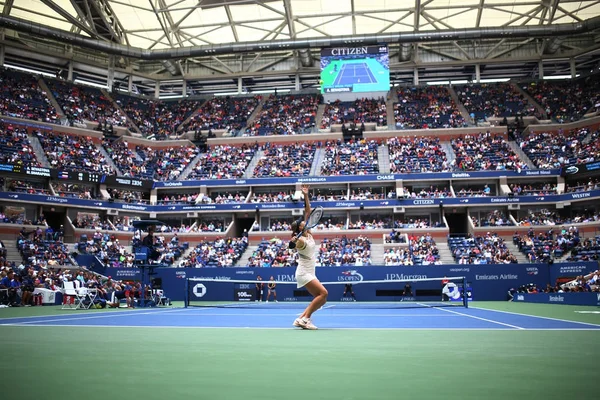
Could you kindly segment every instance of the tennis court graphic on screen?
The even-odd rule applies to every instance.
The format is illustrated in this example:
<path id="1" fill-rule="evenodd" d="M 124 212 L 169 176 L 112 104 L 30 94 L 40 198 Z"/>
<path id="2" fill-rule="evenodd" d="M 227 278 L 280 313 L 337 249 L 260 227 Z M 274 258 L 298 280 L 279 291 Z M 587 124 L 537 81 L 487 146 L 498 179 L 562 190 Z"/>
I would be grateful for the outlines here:
<path id="1" fill-rule="evenodd" d="M 387 44 L 382 46 L 368 46 L 352 48 L 329 48 L 321 50 L 321 93 L 352 92 L 367 92 L 388 91 L 390 86 L 389 69 L 389 57 Z"/>

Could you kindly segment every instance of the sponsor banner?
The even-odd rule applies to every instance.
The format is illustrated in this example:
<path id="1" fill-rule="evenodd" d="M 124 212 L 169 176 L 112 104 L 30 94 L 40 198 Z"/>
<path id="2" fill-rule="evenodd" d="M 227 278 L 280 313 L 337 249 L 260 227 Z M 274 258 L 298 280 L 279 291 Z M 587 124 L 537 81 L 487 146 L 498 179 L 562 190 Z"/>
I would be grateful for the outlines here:
<path id="1" fill-rule="evenodd" d="M 0 192 L 0 199 L 4 199 L 49 204 L 79 206 L 104 209 L 118 209 L 127 211 L 168 213 L 173 212 L 218 211 L 282 210 L 300 209 L 303 205 L 299 202 L 265 203 L 210 204 L 200 204 L 154 205 L 111 202 L 104 200 L 92 200 L 33 194 L 6 192 Z M 569 193 L 561 195 L 535 196 L 506 197 L 472 198 L 416 199 L 396 200 L 361 200 L 313 202 L 313 206 L 321 206 L 327 209 L 376 208 L 395 207 L 399 206 L 408 207 L 437 206 L 441 204 L 445 206 L 455 206 L 460 205 L 464 206 L 494 204 L 554 203 L 562 201 L 585 200 L 600 197 L 600 189 L 595 191 L 576 193 Z"/>
<path id="2" fill-rule="evenodd" d="M 578 263 L 568 263 L 554 264 L 550 269 L 550 275 L 551 283 L 553 284 L 560 278 L 574 278 L 580 275 L 586 275 L 595 271 L 599 269 L 600 265 L 596 262 L 580 262 Z"/>
<path id="3" fill-rule="evenodd" d="M 392 174 L 368 175 L 331 176 L 323 177 L 304 177 L 282 178 L 260 178 L 238 179 L 221 179 L 188 181 L 154 182 L 154 188 L 188 187 L 211 186 L 237 186 L 241 185 L 245 186 L 256 185 L 288 185 L 300 183 L 309 183 L 313 184 L 326 183 L 348 183 L 355 182 L 392 181 L 400 179 L 406 180 L 451 179 L 497 178 L 503 176 L 511 177 L 524 176 L 557 176 L 561 173 L 559 169 L 551 170 L 527 170 L 519 172 L 515 171 L 480 171 L 458 172 L 426 173 Z"/>
<path id="4" fill-rule="evenodd" d="M 596 161 L 584 164 L 580 164 L 564 167 L 562 168 L 561 172 L 561 176 L 574 177 L 590 172 L 596 172 L 600 171 L 600 161 Z"/>
<path id="5" fill-rule="evenodd" d="M 600 306 L 600 293 L 593 293 L 589 292 L 579 293 L 574 293 L 570 292 L 568 293 L 538 293 L 534 294 L 528 293 L 518 293 L 514 295 L 513 301 L 520 302 L 551 304 L 580 305 L 581 306 Z"/>
<path id="6" fill-rule="evenodd" d="M 246 302 L 253 301 L 254 299 L 254 290 L 244 289 L 234 289 L 233 300 L 235 301 Z"/>
<path id="7" fill-rule="evenodd" d="M 317 267 L 317 277 L 323 282 L 335 282 L 340 284 L 327 286 L 333 300 L 342 298 L 344 287 L 343 283 L 351 283 L 358 299 L 367 301 L 391 299 L 376 296 L 376 290 L 403 290 L 405 281 L 412 281 L 413 290 L 442 290 L 442 277 L 466 276 L 469 290 L 477 294 L 477 300 L 486 301 L 490 300 L 505 301 L 508 290 L 513 289 L 525 284 L 533 283 L 540 287 L 545 287 L 550 281 L 550 276 L 559 276 L 561 268 L 568 271 L 587 271 L 597 269 L 597 263 L 567 263 L 550 265 L 540 264 L 480 265 L 475 266 L 455 265 L 410 266 L 390 267 L 379 266 L 359 267 Z M 246 280 L 253 281 L 257 275 L 266 274 L 261 268 L 221 268 L 217 269 L 175 268 L 156 268 L 157 276 L 162 278 L 162 285 L 168 296 L 174 300 L 183 300 L 185 291 L 182 278 L 216 279 L 223 280 Z M 233 301 L 235 290 L 254 290 L 253 286 L 239 286 L 244 284 L 225 283 L 204 281 L 203 300 L 220 301 Z M 118 279 L 140 279 L 139 269 L 120 269 L 106 268 L 100 273 Z M 276 281 L 295 283 L 295 268 L 276 268 L 269 270 L 268 274 L 273 275 Z M 297 298 L 303 301 L 308 300 L 294 292 L 298 289 L 295 284 L 281 284 L 277 286 L 278 299 Z M 362 284 L 362 281 L 403 281 L 398 283 L 388 282 L 377 284 Z M 432 281 L 418 283 L 417 279 L 436 278 Z"/>

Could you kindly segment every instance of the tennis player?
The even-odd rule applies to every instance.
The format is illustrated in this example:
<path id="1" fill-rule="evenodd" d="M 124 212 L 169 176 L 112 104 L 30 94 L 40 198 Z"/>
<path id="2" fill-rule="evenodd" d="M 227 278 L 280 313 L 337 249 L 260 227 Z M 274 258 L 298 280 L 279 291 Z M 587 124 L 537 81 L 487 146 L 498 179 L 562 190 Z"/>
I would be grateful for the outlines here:
<path id="1" fill-rule="evenodd" d="M 268 303 L 272 293 L 275 302 L 278 302 L 276 296 L 276 283 L 273 276 L 271 276 L 269 282 L 268 280 L 267 286 L 268 292 L 266 301 Z"/>
<path id="2" fill-rule="evenodd" d="M 315 241 L 309 229 L 298 238 L 295 237 L 302 231 L 311 212 L 309 197 L 309 185 L 303 185 L 301 190 L 304 195 L 305 214 L 304 221 L 298 220 L 294 221 L 291 226 L 292 232 L 292 240 L 299 255 L 298 264 L 295 276 L 298 288 L 305 287 L 314 298 L 301 315 L 294 321 L 293 326 L 315 331 L 317 328 L 311 321 L 312 314 L 326 303 L 328 294 L 326 289 L 317 278 L 315 269 L 316 265 L 316 260 L 315 256 L 316 246 Z"/>

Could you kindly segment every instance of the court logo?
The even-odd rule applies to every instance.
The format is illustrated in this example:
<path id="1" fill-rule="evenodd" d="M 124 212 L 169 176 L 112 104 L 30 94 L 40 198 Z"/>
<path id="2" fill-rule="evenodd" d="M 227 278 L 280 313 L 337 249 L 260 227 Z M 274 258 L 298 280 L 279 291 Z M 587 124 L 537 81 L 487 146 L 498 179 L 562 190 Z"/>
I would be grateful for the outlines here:
<path id="1" fill-rule="evenodd" d="M 200 283 L 198 284 L 196 284 L 193 289 L 193 294 L 197 297 L 203 297 L 206 293 L 207 289 L 206 286 Z"/>
<path id="2" fill-rule="evenodd" d="M 527 267 L 526 270 L 528 275 L 538 275 L 539 271 L 537 267 Z"/>
<path id="3" fill-rule="evenodd" d="M 444 287 L 442 291 L 442 293 L 451 299 L 456 300 L 460 299 L 461 295 L 459 287 L 454 283 L 452 282 L 448 282 Z"/>
<path id="4" fill-rule="evenodd" d="M 568 174 L 577 174 L 575 173 L 579 172 L 579 168 L 575 166 L 571 166 L 567 168 L 565 172 Z"/>
<path id="5" fill-rule="evenodd" d="M 338 281 L 363 281 L 363 275 L 358 272 L 359 271 L 353 270 L 342 271 L 342 276 L 338 276 Z"/>

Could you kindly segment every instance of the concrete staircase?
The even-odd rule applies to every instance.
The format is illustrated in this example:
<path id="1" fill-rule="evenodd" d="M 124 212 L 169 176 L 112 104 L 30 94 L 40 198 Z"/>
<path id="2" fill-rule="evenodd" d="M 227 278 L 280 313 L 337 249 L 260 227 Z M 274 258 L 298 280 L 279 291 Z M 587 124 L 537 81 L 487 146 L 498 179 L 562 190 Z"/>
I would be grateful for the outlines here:
<path id="1" fill-rule="evenodd" d="M 590 131 L 586 137 L 582 140 L 582 144 L 589 144 L 592 140 L 595 132 L 592 130 L 590 130 Z"/>
<path id="2" fill-rule="evenodd" d="M 386 104 L 387 120 L 388 129 L 395 129 L 396 123 L 395 124 L 394 107 L 394 102 L 397 102 L 397 97 L 396 92 L 393 88 L 392 90 L 390 90 L 389 98 L 386 100 Z"/>
<path id="3" fill-rule="evenodd" d="M 202 158 L 205 157 L 206 153 L 199 153 L 182 172 L 179 177 L 178 180 L 182 181 L 187 179 L 187 178 Z"/>
<path id="4" fill-rule="evenodd" d="M 11 240 L 6 240 L 6 238 L 3 242 L 4 246 L 5 246 L 7 255 L 6 256 L 6 261 L 10 262 L 14 262 L 17 266 L 23 262 L 23 260 L 20 253 L 17 248 L 16 245 L 15 239 Z"/>
<path id="5" fill-rule="evenodd" d="M 529 260 L 527 258 L 518 248 L 512 241 L 513 240 L 505 240 L 505 244 L 508 249 L 517 259 L 519 264 L 529 264 Z"/>
<path id="6" fill-rule="evenodd" d="M 236 262 L 235 267 L 246 267 L 248 264 L 248 260 L 254 253 L 258 248 L 259 247 L 255 245 L 251 245 L 247 247 L 247 248 L 241 256 L 237 263 Z"/>
<path id="7" fill-rule="evenodd" d="M 524 96 L 524 98 L 526 98 L 529 103 L 535 106 L 539 114 L 543 116 L 543 119 L 547 119 L 547 115 L 543 107 L 535 101 L 536 100 L 532 97 L 516 83 L 515 82 L 511 82 L 511 86 L 518 92 Z"/>
<path id="8" fill-rule="evenodd" d="M 42 78 L 38 78 L 38 84 L 40 87 L 46 94 L 51 104 L 55 109 L 57 114 L 60 118 L 61 123 L 66 123 L 67 119 L 67 118 L 64 112 L 57 101 L 52 92 Z"/>
<path id="9" fill-rule="evenodd" d="M 122 176 L 123 174 L 116 165 L 102 144 L 96 144 L 96 146 L 105 159 L 107 164 L 115 171 L 117 172 L 117 175 Z"/>
<path id="10" fill-rule="evenodd" d="M 436 243 L 436 247 L 438 248 L 440 259 L 443 265 L 454 264 L 456 264 L 456 262 L 449 247 L 447 242 L 445 241 L 437 241 Z"/>
<path id="11" fill-rule="evenodd" d="M 101 89 L 101 91 L 105 97 L 109 99 L 113 104 L 115 108 L 117 108 L 122 115 L 124 115 L 128 124 L 128 127 L 132 129 L 137 133 L 141 135 L 142 133 L 135 123 L 112 97 L 108 91 L 104 89 Z"/>
<path id="12" fill-rule="evenodd" d="M 246 129 L 250 126 L 253 125 L 254 121 L 259 114 L 262 110 L 264 103 L 265 105 L 266 98 L 263 97 L 255 109 L 252 113 L 248 118 L 247 120 L 246 127 L 242 128 L 241 132 L 240 130 L 240 135 L 244 133 L 245 129 Z"/>
<path id="13" fill-rule="evenodd" d="M 514 141 L 509 141 L 508 143 L 511 148 L 519 157 L 522 161 L 526 162 L 527 166 L 531 169 L 535 169 L 537 168 L 531 160 L 522 150 L 518 144 Z"/>
<path id="14" fill-rule="evenodd" d="M 320 174 L 321 169 L 323 162 L 325 158 L 325 150 L 322 148 L 317 148 L 315 152 L 315 154 L 309 175 L 310 176 L 316 176 Z"/>
<path id="15" fill-rule="evenodd" d="M 197 109 L 193 112 L 178 126 L 177 130 L 177 134 L 185 133 L 181 131 L 183 131 L 183 127 L 185 127 L 191 120 L 193 118 L 197 115 L 198 115 L 200 110 L 209 100 L 206 100 L 202 102 L 201 103 Z"/>
<path id="16" fill-rule="evenodd" d="M 384 258 L 384 252 L 385 254 L 384 245 L 382 244 L 371 244 L 371 264 L 377 266 L 381 266 L 385 265 Z"/>
<path id="17" fill-rule="evenodd" d="M 49 168 L 51 167 L 49 162 L 46 156 L 42 146 L 37 136 L 33 134 L 28 134 L 28 138 L 34 151 L 36 157 L 42 166 L 42 167 Z"/>
<path id="18" fill-rule="evenodd" d="M 456 155 L 454 151 L 450 142 L 441 142 L 442 149 L 444 150 L 447 156 L 448 165 L 452 165 L 452 164 L 456 158 Z"/>
<path id="19" fill-rule="evenodd" d="M 317 133 L 318 131 L 318 130 L 321 126 L 321 124 L 323 117 L 326 105 L 324 104 L 320 104 L 318 107 L 317 112 L 315 118 L 315 125 L 317 129 Z"/>
<path id="20" fill-rule="evenodd" d="M 388 147 L 385 143 L 384 145 L 380 145 L 378 148 L 378 159 L 379 173 L 383 174 L 387 174 L 390 173 L 390 164 L 389 149 Z"/>
<path id="21" fill-rule="evenodd" d="M 244 174 L 242 177 L 246 179 L 254 177 L 254 170 L 258 162 L 264 155 L 264 151 L 262 150 L 257 150 L 254 155 L 254 156 L 248 165 Z"/>
<path id="22" fill-rule="evenodd" d="M 452 86 L 453 85 L 448 85 L 448 87 L 447 88 L 452 99 L 454 101 L 458 108 L 465 121 L 471 125 L 475 125 L 475 121 L 473 121 L 468 111 L 464 105 L 460 101 L 456 92 Z"/>

